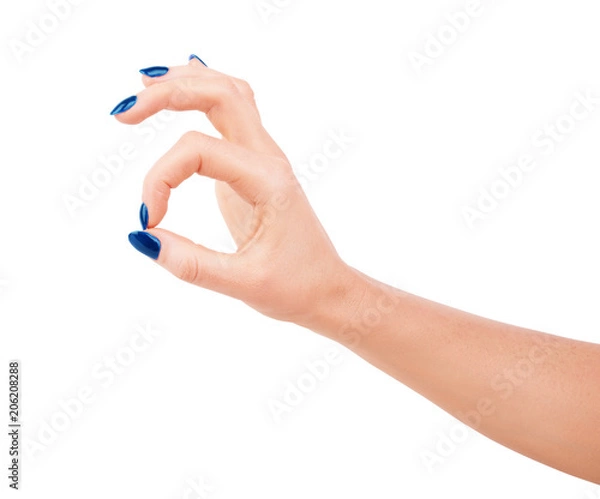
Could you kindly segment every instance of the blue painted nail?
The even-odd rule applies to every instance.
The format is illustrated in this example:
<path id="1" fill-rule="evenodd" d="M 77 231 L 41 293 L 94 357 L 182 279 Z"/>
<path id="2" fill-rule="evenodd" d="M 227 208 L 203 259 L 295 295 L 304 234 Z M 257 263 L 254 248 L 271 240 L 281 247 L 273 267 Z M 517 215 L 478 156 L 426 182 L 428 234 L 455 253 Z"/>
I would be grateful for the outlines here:
<path id="1" fill-rule="evenodd" d="M 165 75 L 169 70 L 169 68 L 164 66 L 155 66 L 146 68 L 138 70 L 142 73 L 142 74 L 150 77 L 159 77 Z"/>
<path id="2" fill-rule="evenodd" d="M 141 231 L 134 231 L 129 234 L 129 241 L 136 250 L 149 257 L 155 260 L 157 260 L 159 256 L 161 248 L 161 241 L 151 234 Z"/>
<path id="3" fill-rule="evenodd" d="M 206 63 L 199 57 L 197 55 L 193 54 L 191 54 L 188 60 L 196 59 L 201 62 L 201 63 L 207 67 Z"/>
<path id="4" fill-rule="evenodd" d="M 132 96 L 127 98 L 122 101 L 112 110 L 110 114 L 113 115 L 119 114 L 124 112 L 128 110 L 135 105 L 135 104 L 137 100 L 137 96 Z"/>
<path id="5" fill-rule="evenodd" d="M 148 209 L 144 202 L 142 203 L 139 214 L 140 220 L 142 227 L 143 230 L 146 230 L 148 226 L 149 216 Z"/>

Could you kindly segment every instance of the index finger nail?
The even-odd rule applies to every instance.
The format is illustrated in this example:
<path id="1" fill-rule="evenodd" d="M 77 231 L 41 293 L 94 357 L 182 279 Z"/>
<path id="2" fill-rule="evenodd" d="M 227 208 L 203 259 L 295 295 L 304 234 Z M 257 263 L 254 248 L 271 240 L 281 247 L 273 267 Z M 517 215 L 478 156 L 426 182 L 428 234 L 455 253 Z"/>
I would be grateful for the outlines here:
<path id="1" fill-rule="evenodd" d="M 149 214 L 147 206 L 145 203 L 142 203 L 139 214 L 140 220 L 141 225 L 143 230 L 146 230 L 148 226 L 149 218 Z"/>

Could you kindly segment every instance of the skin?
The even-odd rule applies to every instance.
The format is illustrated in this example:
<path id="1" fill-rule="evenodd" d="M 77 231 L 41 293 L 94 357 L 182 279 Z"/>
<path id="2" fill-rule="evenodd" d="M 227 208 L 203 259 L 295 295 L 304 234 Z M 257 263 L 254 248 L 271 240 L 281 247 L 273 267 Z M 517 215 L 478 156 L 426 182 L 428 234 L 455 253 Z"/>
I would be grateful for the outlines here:
<path id="1" fill-rule="evenodd" d="M 161 241 L 162 248 L 157 263 L 184 281 L 239 299 L 263 314 L 276 319 L 293 322 L 335 340 L 484 435 L 509 448 L 564 472 L 600 485 L 600 345 L 569 339 L 490 320 L 439 304 L 380 283 L 347 265 L 338 255 L 303 192 L 284 153 L 263 128 L 250 86 L 244 81 L 216 72 L 193 59 L 187 66 L 171 67 L 166 75 L 156 78 L 143 77 L 145 89 L 138 94 L 138 102 L 128 111 L 115 117 L 123 123 L 136 124 L 161 110 L 197 110 L 205 114 L 223 138 L 210 137 L 199 132 L 188 132 L 154 165 L 145 178 L 142 198 L 149 210 L 149 232 Z M 170 191 L 195 173 L 216 179 L 216 193 L 220 209 L 238 248 L 235 254 L 218 253 L 158 226 L 166 213 Z"/>

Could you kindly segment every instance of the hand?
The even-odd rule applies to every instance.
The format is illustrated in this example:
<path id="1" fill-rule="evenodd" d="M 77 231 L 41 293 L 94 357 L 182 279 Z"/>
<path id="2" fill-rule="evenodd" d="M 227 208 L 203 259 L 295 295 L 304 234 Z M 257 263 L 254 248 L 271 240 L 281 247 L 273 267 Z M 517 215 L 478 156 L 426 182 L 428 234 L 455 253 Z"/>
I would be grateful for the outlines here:
<path id="1" fill-rule="evenodd" d="M 188 132 L 154 165 L 145 178 L 142 198 L 148 209 L 148 232 L 130 234 L 131 243 L 180 279 L 239 299 L 266 315 L 317 329 L 320 315 L 340 301 L 347 301 L 356 290 L 354 272 L 341 260 L 311 207 L 294 174 L 287 158 L 262 126 L 252 90 L 246 82 L 214 71 L 193 58 L 188 65 L 168 68 L 168 72 L 160 77 L 142 77 L 146 88 L 137 95 L 134 105 L 116 116 L 119 121 L 130 124 L 138 123 L 161 110 L 197 110 L 204 113 L 223 137 L 219 139 L 197 132 Z M 170 191 L 195 173 L 216 179 L 216 192 L 220 209 L 238 248 L 234 254 L 216 252 L 158 226 L 167 212 Z"/>
<path id="2" fill-rule="evenodd" d="M 349 340 L 351 350 L 486 436 L 518 452 L 583 479 L 600 483 L 600 435 L 597 430 L 600 424 L 600 346 L 497 322 L 418 297 L 380 283 L 343 264 L 305 197 L 286 158 L 261 125 L 250 88 L 245 83 L 194 63 L 172 69 L 156 80 L 144 79 L 147 88 L 135 98 L 119 105 L 118 119 L 125 123 L 138 123 L 161 109 L 184 110 L 196 109 L 205 113 L 224 138 L 216 139 L 197 132 L 189 132 L 147 173 L 142 196 L 149 209 L 149 231 L 130 236 L 135 246 L 181 279 L 241 299 L 268 316 L 297 323 L 341 342 Z M 195 172 L 216 179 L 220 207 L 239 249 L 232 255 L 215 252 L 157 226 L 166 213 L 170 191 Z"/>

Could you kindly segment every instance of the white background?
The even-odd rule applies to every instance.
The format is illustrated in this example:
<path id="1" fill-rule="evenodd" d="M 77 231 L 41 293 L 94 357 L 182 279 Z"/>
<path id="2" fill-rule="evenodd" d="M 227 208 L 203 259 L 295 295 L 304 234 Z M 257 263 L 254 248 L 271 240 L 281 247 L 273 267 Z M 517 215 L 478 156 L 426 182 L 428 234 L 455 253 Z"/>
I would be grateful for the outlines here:
<path id="1" fill-rule="evenodd" d="M 108 114 L 120 100 L 141 90 L 139 68 L 155 65 L 180 65 L 194 51 L 212 67 L 251 82 L 265 125 L 307 182 L 307 195 L 346 262 L 381 280 L 411 292 L 494 319 L 588 341 L 598 341 L 600 166 L 600 108 L 577 123 L 551 155 L 532 144 L 531 136 L 567 113 L 578 92 L 600 96 L 598 8 L 596 0 L 482 0 L 479 17 L 420 72 L 410 60 L 448 22 L 447 15 L 465 10 L 465 1 L 352 2 L 308 0 L 268 2 L 277 12 L 261 18 L 255 0 L 142 2 L 82 1 L 53 25 L 46 2 L 4 2 L 0 12 L 2 42 L 2 161 L 0 169 L 0 369 L 8 370 L 8 359 L 21 359 L 23 446 L 21 497 L 106 498 L 254 497 L 269 498 L 533 497 L 586 499 L 600 497 L 599 488 L 534 462 L 472 432 L 430 471 L 421 459 L 457 426 L 449 415 L 343 348 L 305 329 L 267 319 L 240 303 L 179 281 L 129 246 L 126 235 L 136 228 L 144 172 L 189 128 L 215 133 L 202 115 L 175 113 L 137 129 L 120 124 Z M 210 181 L 198 178 L 177 189 L 162 225 L 218 249 L 233 248 L 219 215 Z M 537 167 L 488 215 L 469 229 L 462 210 L 524 153 L 536 157 Z M 342 361 L 278 423 L 269 409 L 269 400 L 281 400 L 286 386 L 308 371 L 305 364 L 334 349 Z M 65 203 L 99 167 L 100 161 L 130 142 L 136 155 L 93 199 L 71 213 Z M 120 356 L 140 325 L 161 333 L 117 377 L 98 379 L 106 358 Z M 314 159 L 334 129 L 354 139 L 342 156 L 316 171 Z M 47 35 L 21 57 L 14 46 L 25 42 L 32 23 L 46 22 Z M 92 392 L 94 400 L 66 421 L 60 415 L 82 388 Z M 8 467 L 8 439 L 2 438 L 1 469 Z M 193 480 L 212 486 L 207 494 L 194 492 Z M 9 497 L 8 481 L 3 477 L 0 497 Z M 52 421 L 65 425 L 49 434 Z"/>

